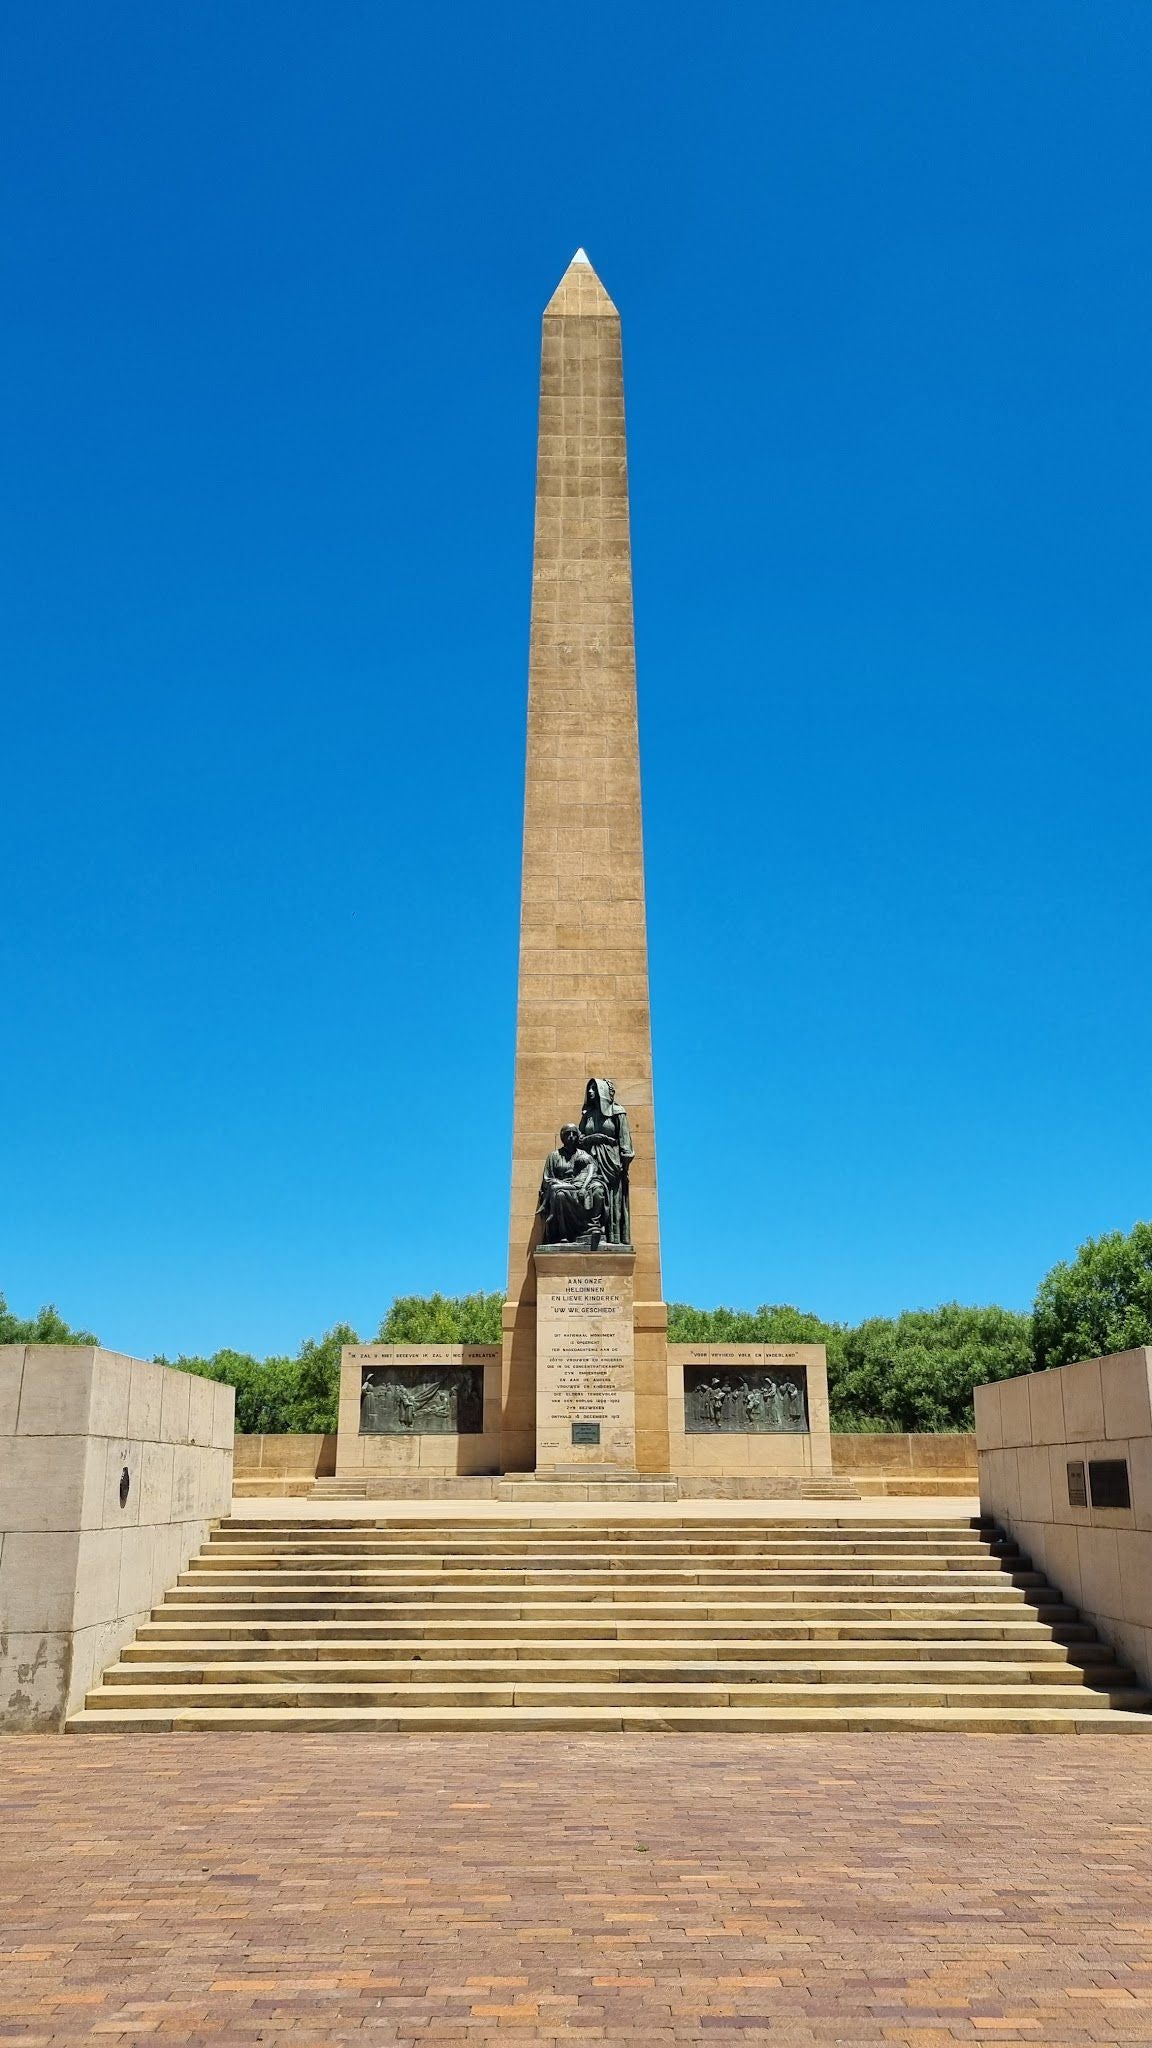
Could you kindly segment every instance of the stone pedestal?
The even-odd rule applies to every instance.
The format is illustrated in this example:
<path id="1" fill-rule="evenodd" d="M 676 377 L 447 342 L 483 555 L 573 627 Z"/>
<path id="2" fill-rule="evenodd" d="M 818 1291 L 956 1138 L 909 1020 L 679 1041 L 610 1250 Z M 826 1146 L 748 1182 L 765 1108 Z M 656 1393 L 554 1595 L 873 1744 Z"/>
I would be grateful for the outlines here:
<path id="1" fill-rule="evenodd" d="M 636 1475 L 636 1414 L 634 1344 L 634 1252 L 606 1250 L 594 1251 L 536 1249 L 536 1476 L 630 1478 Z"/>

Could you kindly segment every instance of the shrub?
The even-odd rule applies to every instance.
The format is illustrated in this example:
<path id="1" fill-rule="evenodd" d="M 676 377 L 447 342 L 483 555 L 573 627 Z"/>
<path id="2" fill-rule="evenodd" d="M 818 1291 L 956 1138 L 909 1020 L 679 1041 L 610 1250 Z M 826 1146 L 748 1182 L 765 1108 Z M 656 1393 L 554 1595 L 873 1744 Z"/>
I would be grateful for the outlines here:
<path id="1" fill-rule="evenodd" d="M 964 1431 L 973 1428 L 972 1388 L 978 1384 L 1033 1370 L 1030 1318 L 998 1307 L 964 1307 L 953 1302 L 931 1310 L 909 1311 L 894 1319 L 873 1318 L 846 1332 L 843 1364 L 829 1359 L 830 1403 L 834 1430 L 915 1432 Z"/>
<path id="2" fill-rule="evenodd" d="M 449 1298 L 437 1292 L 429 1297 L 413 1296 L 396 1298 L 380 1326 L 376 1342 L 414 1344 L 446 1343 L 499 1344 L 502 1336 L 501 1317 L 503 1295 L 497 1291 Z"/>
<path id="3" fill-rule="evenodd" d="M 306 1339 L 295 1358 L 275 1355 L 262 1360 L 227 1348 L 207 1357 L 182 1355 L 172 1360 L 159 1356 L 156 1362 L 231 1385 L 236 1391 L 236 1426 L 238 1433 L 330 1433 L 336 1430 L 341 1346 L 359 1342 L 356 1332 L 348 1325 L 337 1325 L 319 1341 Z"/>
<path id="4" fill-rule="evenodd" d="M 722 1307 L 706 1311 L 684 1303 L 672 1303 L 668 1311 L 668 1341 L 680 1343 L 777 1343 L 781 1344 L 822 1343 L 827 1346 L 830 1370 L 834 1358 L 842 1359 L 846 1332 L 843 1326 L 826 1323 L 817 1316 L 788 1305 L 762 1305 L 754 1311 Z"/>
<path id="5" fill-rule="evenodd" d="M 1037 1367 L 1051 1367 L 1152 1343 L 1152 1222 L 1138 1222 L 1127 1236 L 1119 1230 L 1084 1242 L 1073 1261 L 1057 1263 L 1042 1281 L 1036 1297 L 1033 1319 L 1033 1342 Z"/>
<path id="6" fill-rule="evenodd" d="M 232 1385 L 236 1392 L 236 1426 L 239 1433 L 332 1433 L 337 1426 L 341 1348 L 361 1341 L 353 1327 L 338 1323 L 319 1340 L 305 1339 L 295 1357 L 275 1355 L 262 1360 L 227 1348 L 209 1356 L 159 1357 L 157 1362 Z M 380 1325 L 378 1343 L 500 1343 L 502 1295 L 481 1293 L 460 1297 L 397 1297 Z"/>
<path id="7" fill-rule="evenodd" d="M 96 1345 L 99 1341 L 92 1333 L 70 1329 L 52 1304 L 42 1307 L 34 1318 L 22 1319 L 9 1310 L 4 1296 L 0 1293 L 0 1344 L 30 1343 L 53 1344 Z"/>

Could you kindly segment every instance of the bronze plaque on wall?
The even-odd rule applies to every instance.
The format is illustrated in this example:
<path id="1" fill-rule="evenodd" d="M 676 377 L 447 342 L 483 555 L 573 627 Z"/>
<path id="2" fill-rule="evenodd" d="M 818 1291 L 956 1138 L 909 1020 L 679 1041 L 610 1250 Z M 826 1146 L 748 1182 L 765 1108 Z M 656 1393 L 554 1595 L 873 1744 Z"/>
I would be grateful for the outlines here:
<path id="1" fill-rule="evenodd" d="M 442 1367 L 411 1367 L 375 1366 L 362 1368 L 360 1411 L 360 1433 L 409 1435 L 442 1434 L 480 1434 L 483 1430 L 483 1367 L 478 1364 Z"/>
<path id="2" fill-rule="evenodd" d="M 807 1400 L 807 1376 L 805 1367 L 750 1366 L 720 1371 L 704 1366 L 684 1367 L 685 1433 L 807 1433 L 809 1428 Z"/>
<path id="3" fill-rule="evenodd" d="M 1089 1460 L 1088 1473 L 1092 1508 L 1127 1509 L 1131 1506 L 1128 1466 L 1127 1459 Z"/>

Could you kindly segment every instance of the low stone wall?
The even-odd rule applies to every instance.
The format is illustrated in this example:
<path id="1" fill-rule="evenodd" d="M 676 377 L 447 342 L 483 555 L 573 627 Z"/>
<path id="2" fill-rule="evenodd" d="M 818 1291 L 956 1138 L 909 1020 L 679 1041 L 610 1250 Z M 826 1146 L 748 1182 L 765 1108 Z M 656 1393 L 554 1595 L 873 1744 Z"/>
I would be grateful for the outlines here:
<path id="1" fill-rule="evenodd" d="M 237 1434 L 235 1438 L 235 1457 L 234 1470 L 236 1479 L 272 1480 L 279 1477 L 304 1477 L 331 1476 L 336 1470 L 336 1434 Z"/>
<path id="2" fill-rule="evenodd" d="M 975 1398 L 981 1510 L 1007 1529 L 1067 1599 L 1079 1607 L 1147 1683 L 1152 1683 L 1152 1347 L 1143 1347 L 977 1388 Z M 1128 1490 L 1128 1506 L 1106 1504 Z"/>
<path id="3" fill-rule="evenodd" d="M 200 1547 L 214 1518 L 228 1513 L 232 1491 L 234 1394 L 231 1388 L 163 1366 L 90 1347 L 0 1345 L 0 1730 L 56 1731 Z"/>
<path id="4" fill-rule="evenodd" d="M 876 1475 L 892 1478 L 903 1476 L 918 1479 L 942 1477 L 970 1479 L 975 1492 L 977 1472 L 976 1439 L 973 1433 L 887 1434 L 882 1433 L 832 1433 L 832 1469 L 855 1476 Z"/>
<path id="5" fill-rule="evenodd" d="M 976 1437 L 972 1434 L 831 1434 L 831 1470 L 854 1479 L 863 1493 L 977 1493 Z M 307 1495 L 314 1479 L 335 1474 L 336 1435 L 268 1435 L 237 1435 L 235 1442 L 235 1493 L 240 1497 Z"/>

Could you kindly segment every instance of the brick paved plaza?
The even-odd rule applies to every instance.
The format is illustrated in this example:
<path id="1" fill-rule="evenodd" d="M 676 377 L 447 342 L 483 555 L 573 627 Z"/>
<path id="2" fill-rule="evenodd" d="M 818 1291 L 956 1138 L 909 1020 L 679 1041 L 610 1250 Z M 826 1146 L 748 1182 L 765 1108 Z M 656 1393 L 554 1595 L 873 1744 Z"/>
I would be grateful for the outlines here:
<path id="1" fill-rule="evenodd" d="M 791 2043 L 1152 2042 L 1152 1748 L 1140 1737 L 787 1737 L 412 1737 L 222 1734 L 0 1740 L 0 2040 L 23 2045 L 96 2040 L 249 2043 L 717 2042 L 733 2038 Z"/>

